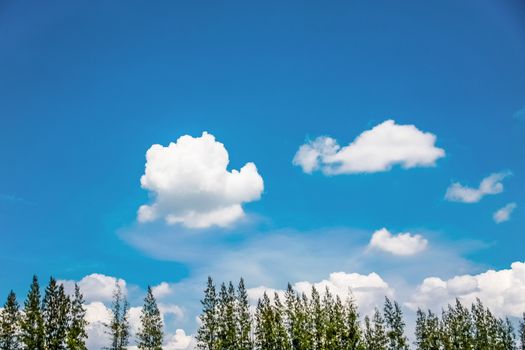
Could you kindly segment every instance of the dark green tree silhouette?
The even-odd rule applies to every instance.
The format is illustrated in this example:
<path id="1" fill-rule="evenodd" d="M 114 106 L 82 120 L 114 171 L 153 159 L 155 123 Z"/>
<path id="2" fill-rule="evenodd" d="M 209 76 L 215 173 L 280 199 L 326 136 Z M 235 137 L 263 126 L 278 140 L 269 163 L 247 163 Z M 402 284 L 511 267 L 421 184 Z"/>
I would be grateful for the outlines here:
<path id="1" fill-rule="evenodd" d="M 201 324 L 197 332 L 196 341 L 197 339 L 197 348 L 204 350 L 215 350 L 219 349 L 218 336 L 218 301 L 215 286 L 211 277 L 208 277 L 207 286 L 204 292 L 204 297 L 201 301 L 203 309 L 202 313 L 200 317 Z"/>
<path id="2" fill-rule="evenodd" d="M 16 299 L 16 294 L 12 291 L 8 295 L 7 300 L 0 313 L 0 350 L 17 350 L 21 349 L 20 334 L 20 326 L 19 328 L 20 316 L 19 305 Z"/>
<path id="3" fill-rule="evenodd" d="M 234 349 L 236 345 L 236 325 L 235 312 L 236 308 L 235 303 L 235 291 L 232 283 L 230 282 L 227 288 L 226 283 L 222 283 L 219 295 L 219 304 L 218 311 L 219 309 L 218 322 L 218 340 L 220 349 Z"/>
<path id="4" fill-rule="evenodd" d="M 144 299 L 144 303 L 140 317 L 141 325 L 137 334 L 138 342 L 137 344 L 139 349 L 144 350 L 162 350 L 163 334 L 163 327 L 162 318 L 154 296 L 151 287 L 148 286 L 146 297 Z"/>
<path id="5" fill-rule="evenodd" d="M 403 320 L 403 315 L 398 303 L 394 301 L 393 303 L 388 297 L 385 298 L 384 313 L 384 317 L 386 322 L 387 330 L 387 336 L 389 340 L 388 350 L 408 350 L 408 340 L 404 333 L 405 324 Z"/>
<path id="6" fill-rule="evenodd" d="M 253 349 L 253 344 L 251 338 L 252 318 L 250 313 L 248 296 L 246 288 L 244 282 L 243 278 L 241 278 L 238 285 L 237 292 L 237 297 L 236 310 L 235 312 L 237 324 L 236 331 L 236 348 L 239 350 L 249 350 Z"/>
<path id="7" fill-rule="evenodd" d="M 70 322 L 66 341 L 68 350 L 87 350 L 86 343 L 87 336 L 86 329 L 88 323 L 85 318 L 86 311 L 83 305 L 84 303 L 83 295 L 81 294 L 79 286 L 75 282 L 74 289 L 74 293 L 72 301 L 71 299 L 70 318 Z"/>
<path id="8" fill-rule="evenodd" d="M 387 335 L 385 326 L 385 322 L 379 310 L 376 307 L 372 321 L 367 315 L 365 318 L 365 326 L 363 348 L 365 350 L 387 350 L 389 340 Z"/>
<path id="9" fill-rule="evenodd" d="M 111 350 L 124 350 L 128 346 L 130 333 L 130 327 L 128 317 L 129 305 L 121 289 L 120 285 L 116 282 L 113 295 L 112 310 L 112 318 L 109 324 L 106 325 L 106 330 L 111 340 L 111 345 L 106 349 Z"/>
<path id="10" fill-rule="evenodd" d="M 24 304 L 24 308 L 20 326 L 21 330 L 20 339 L 25 350 L 45 350 L 45 333 L 41 307 L 41 298 L 38 280 L 36 274 L 33 278 L 31 286 Z"/>
<path id="11" fill-rule="evenodd" d="M 69 314 L 70 302 L 69 298 L 65 293 L 62 283 L 60 286 L 52 276 L 46 289 L 44 298 L 42 304 L 42 314 L 44 322 L 46 350 L 61 350 L 66 349 L 66 340 L 69 328 Z"/>

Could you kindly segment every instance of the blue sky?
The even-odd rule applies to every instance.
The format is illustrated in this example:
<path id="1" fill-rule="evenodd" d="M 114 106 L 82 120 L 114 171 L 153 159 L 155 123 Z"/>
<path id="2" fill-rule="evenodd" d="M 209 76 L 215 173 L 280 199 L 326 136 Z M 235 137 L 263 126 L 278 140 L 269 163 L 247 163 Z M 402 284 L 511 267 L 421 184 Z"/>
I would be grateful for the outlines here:
<path id="1" fill-rule="evenodd" d="M 449 278 L 456 274 L 508 268 L 512 262 L 524 260 L 525 194 L 525 122 L 521 116 L 525 103 L 525 6 L 519 1 L 440 1 L 423 2 L 299 1 L 156 2 L 4 1 L 0 6 L 0 157 L 3 167 L 0 177 L 0 295 L 12 288 L 24 294 L 33 273 L 75 281 L 94 272 L 123 279 L 140 289 L 166 281 L 173 283 L 195 279 L 212 272 L 231 279 L 245 272 L 249 286 L 284 287 L 283 281 L 299 278 L 316 282 L 333 271 L 367 273 L 376 272 L 400 285 L 417 285 L 425 275 Z M 137 208 L 152 201 L 151 193 L 141 187 L 146 152 L 154 143 L 166 146 L 185 134 L 199 138 L 205 130 L 225 146 L 230 160 L 228 171 L 253 161 L 265 184 L 260 199 L 243 204 L 245 219 L 226 228 L 190 229 L 181 224 L 137 223 Z M 396 164 L 388 171 L 327 176 L 318 171 L 307 174 L 291 163 L 299 147 L 326 134 L 345 147 L 362 133 L 390 119 L 436 136 L 435 146 L 446 152 L 434 165 L 406 169 Z M 372 233 L 384 227 L 394 234 L 405 232 L 422 235 L 428 242 L 428 250 L 412 260 L 364 252 Z M 492 173 L 512 172 L 502 180 L 503 190 L 474 204 L 446 201 L 445 192 L 454 181 L 473 188 Z M 243 260 L 206 271 L 216 260 L 238 250 L 262 254 L 272 269 L 281 263 L 277 280 L 237 269 Z M 297 254 L 316 256 L 315 247 L 323 247 L 319 256 L 335 256 L 318 271 L 298 267 L 286 274 L 284 265 L 295 263 Z M 495 224 L 492 213 L 510 203 L 517 203 L 509 221 Z M 285 260 L 270 260 L 281 239 L 300 250 L 280 251 Z"/>

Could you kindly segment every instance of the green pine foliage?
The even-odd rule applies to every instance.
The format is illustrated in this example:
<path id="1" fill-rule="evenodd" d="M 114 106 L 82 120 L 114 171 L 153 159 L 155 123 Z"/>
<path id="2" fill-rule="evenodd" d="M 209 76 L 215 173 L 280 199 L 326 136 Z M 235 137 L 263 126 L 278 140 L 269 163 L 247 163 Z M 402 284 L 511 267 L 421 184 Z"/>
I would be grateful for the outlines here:
<path id="1" fill-rule="evenodd" d="M 355 301 L 350 290 L 345 300 L 327 288 L 320 293 L 314 286 L 308 294 L 298 292 L 289 284 L 284 294 L 274 292 L 271 296 L 266 293 L 258 300 L 256 310 L 252 312 L 247 289 L 242 278 L 236 288 L 231 282 L 222 284 L 218 295 L 212 279 L 208 279 L 202 302 L 203 309 L 200 319 L 201 323 L 196 335 L 197 348 L 203 350 L 409 350 L 408 338 L 405 334 L 405 323 L 402 310 L 398 303 L 386 298 L 382 312 L 376 308 L 372 316 L 366 316 L 362 324 Z M 69 297 L 62 286 L 52 277 L 41 300 L 38 279 L 35 275 L 21 311 L 14 292 L 10 292 L 4 305 L 0 310 L 0 350 L 87 350 L 86 315 L 84 300 L 79 287 L 75 283 L 74 294 Z M 525 313 L 519 323 L 495 316 L 479 299 L 468 308 L 457 299 L 454 305 L 449 305 L 439 316 L 430 311 L 417 310 L 413 345 L 416 350 L 525 350 Z M 148 287 L 141 314 L 141 324 L 137 335 L 137 347 L 141 350 L 162 350 L 163 336 L 163 324 L 161 314 L 151 288 Z M 112 307 L 112 319 L 106 326 L 111 342 L 106 350 L 124 350 L 129 347 L 130 327 L 128 320 L 129 305 L 118 283 L 114 291 Z"/>
<path id="2" fill-rule="evenodd" d="M 109 324 L 106 325 L 108 335 L 110 336 L 111 341 L 111 345 L 105 349 L 110 350 L 124 350 L 128 346 L 130 333 L 130 327 L 128 317 L 129 305 L 118 283 L 116 283 L 113 296 L 112 309 L 112 318 Z"/>
<path id="3" fill-rule="evenodd" d="M 140 318 L 141 324 L 139 331 L 137 335 L 138 341 L 138 348 L 142 350 L 162 350 L 163 334 L 163 327 L 162 318 L 152 291 L 151 287 L 148 285 L 147 293 L 144 302 Z"/>
<path id="4" fill-rule="evenodd" d="M 38 280 L 37 276 L 33 276 L 33 280 L 31 286 L 24 304 L 23 315 L 20 324 L 20 339 L 24 350 L 46 350 L 45 345 L 45 335 L 44 322 L 41 307 L 41 297 Z"/>
<path id="5" fill-rule="evenodd" d="M 83 295 L 81 293 L 79 287 L 75 282 L 73 299 L 71 300 L 70 315 L 69 319 L 70 321 L 66 342 L 68 350 L 87 350 L 86 343 L 87 336 L 86 329 L 88 323 L 85 318 L 86 314 L 86 311 L 83 305 L 84 303 Z"/>
<path id="6" fill-rule="evenodd" d="M 198 349 L 207 350 L 219 350 L 218 333 L 218 308 L 219 303 L 216 292 L 215 286 L 211 277 L 208 277 L 207 286 L 204 292 L 204 297 L 201 301 L 203 309 L 200 318 L 201 324 L 197 332 L 196 338 Z"/>
<path id="7" fill-rule="evenodd" d="M 218 341 L 220 349 L 234 349 L 236 344 L 236 322 L 235 313 L 236 305 L 235 291 L 231 281 L 227 287 L 224 282 L 221 286 L 219 297 L 219 311 L 218 320 L 219 324 L 218 333 Z"/>
<path id="8" fill-rule="evenodd" d="M 518 336 L 520 343 L 520 350 L 525 350 L 525 313 L 524 311 L 522 319 L 519 324 L 518 332 Z"/>
<path id="9" fill-rule="evenodd" d="M 42 305 L 42 314 L 44 323 L 45 335 L 45 340 L 46 350 L 62 350 L 66 349 L 66 340 L 69 328 L 69 316 L 70 302 L 69 298 L 65 293 L 62 283 L 60 286 L 52 276 L 46 290 Z"/>
<path id="10" fill-rule="evenodd" d="M 439 318 L 429 310 L 428 310 L 427 314 L 420 309 L 417 309 L 417 314 L 415 334 L 415 344 L 417 350 L 438 350 L 441 348 L 440 335 L 440 327 Z"/>
<path id="11" fill-rule="evenodd" d="M 6 301 L 0 313 L 0 350 L 21 350 L 20 335 L 20 316 L 19 305 L 16 299 L 15 292 L 11 291 L 8 296 Z"/>
<path id="12" fill-rule="evenodd" d="M 253 343 L 251 337 L 252 323 L 252 319 L 250 311 L 250 308 L 247 291 L 243 279 L 241 278 L 238 285 L 237 292 L 237 302 L 235 312 L 236 319 L 237 323 L 236 332 L 236 348 L 239 350 L 251 350 L 253 347 Z"/>
<path id="13" fill-rule="evenodd" d="M 372 321 L 367 315 L 365 318 L 365 323 L 364 340 L 363 346 L 364 350 L 387 350 L 389 341 L 385 325 L 385 321 L 379 310 L 376 307 Z"/>
<path id="14" fill-rule="evenodd" d="M 386 296 L 384 307 L 384 315 L 386 323 L 387 329 L 387 336 L 389 340 L 388 350 L 408 350 L 408 340 L 404 333 L 405 324 L 403 320 L 403 315 L 400 307 L 397 302 L 393 302 Z"/>

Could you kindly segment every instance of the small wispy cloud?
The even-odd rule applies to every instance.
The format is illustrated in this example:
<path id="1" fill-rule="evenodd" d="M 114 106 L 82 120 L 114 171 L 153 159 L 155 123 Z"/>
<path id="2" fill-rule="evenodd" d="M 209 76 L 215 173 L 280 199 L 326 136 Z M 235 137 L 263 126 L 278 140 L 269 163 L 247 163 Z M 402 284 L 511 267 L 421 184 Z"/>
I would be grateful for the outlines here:
<path id="1" fill-rule="evenodd" d="M 0 200 L 3 201 L 15 203 L 31 204 L 32 203 L 28 201 L 23 198 L 10 194 L 0 193 Z"/>
<path id="2" fill-rule="evenodd" d="M 499 224 L 500 223 L 510 220 L 510 217 L 512 213 L 517 206 L 518 205 L 514 202 L 513 202 L 506 205 L 494 213 L 493 216 L 494 221 Z"/>
<path id="3" fill-rule="evenodd" d="M 486 195 L 494 195 L 502 192 L 504 188 L 501 181 L 512 173 L 508 171 L 503 171 L 505 172 L 493 173 L 482 180 L 478 188 L 475 188 L 464 186 L 457 182 L 450 185 L 446 191 L 445 198 L 450 201 L 468 203 L 474 203 L 478 202 Z"/>

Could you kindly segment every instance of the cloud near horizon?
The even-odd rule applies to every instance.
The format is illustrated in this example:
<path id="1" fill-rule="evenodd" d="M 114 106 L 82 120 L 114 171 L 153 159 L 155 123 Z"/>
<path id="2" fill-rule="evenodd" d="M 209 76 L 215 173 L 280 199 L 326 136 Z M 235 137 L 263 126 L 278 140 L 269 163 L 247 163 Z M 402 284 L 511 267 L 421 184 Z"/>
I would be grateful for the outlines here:
<path id="1" fill-rule="evenodd" d="M 405 304 L 414 311 L 419 307 L 437 309 L 453 303 L 457 297 L 464 303 L 469 304 L 473 302 L 478 298 L 495 313 L 500 316 L 505 315 L 520 317 L 525 311 L 525 262 L 513 262 L 510 269 L 494 270 L 488 270 L 476 275 L 461 275 L 445 280 L 438 277 L 429 277 L 424 279 L 411 299 Z"/>
<path id="2" fill-rule="evenodd" d="M 477 189 L 462 185 L 458 182 L 453 183 L 448 187 L 444 198 L 449 201 L 467 203 L 474 203 L 478 202 L 486 195 L 493 195 L 501 193 L 505 189 L 501 181 L 512 174 L 508 171 L 493 173 L 483 179 Z"/>
<path id="3" fill-rule="evenodd" d="M 264 187 L 262 178 L 258 172 L 255 164 L 251 162 L 247 163 L 239 170 L 228 171 L 229 158 L 228 153 L 223 144 L 216 141 L 215 137 L 204 131 L 201 137 L 194 137 L 185 134 L 175 142 L 165 147 L 157 144 L 151 146 L 146 154 L 145 172 L 141 179 L 141 186 L 152 194 L 154 203 L 140 206 L 138 213 L 138 221 L 142 223 L 162 219 L 168 224 L 180 224 L 189 228 L 207 228 L 213 226 L 227 227 L 240 219 L 245 215 L 242 204 L 260 199 Z"/>
<path id="4" fill-rule="evenodd" d="M 383 251 L 400 256 L 409 256 L 417 254 L 423 251 L 427 248 L 428 242 L 424 237 L 418 234 L 414 235 L 410 233 L 404 233 L 392 234 L 385 228 L 375 231 L 372 236 L 369 244 L 369 248 Z"/>
<path id="5" fill-rule="evenodd" d="M 413 125 L 401 125 L 392 120 L 387 120 L 382 123 L 362 133 L 349 145 L 341 147 L 336 140 L 328 136 L 320 136 L 311 142 L 301 145 L 294 157 L 293 164 L 301 167 L 304 172 L 309 174 L 314 171 L 319 170 L 326 175 L 384 172 L 389 170 L 397 164 L 406 169 L 417 167 L 434 167 L 437 160 L 445 156 L 445 151 L 435 146 L 436 138 L 434 134 L 421 131 Z"/>
<path id="6" fill-rule="evenodd" d="M 409 284 L 409 289 L 396 287 L 383 274 L 375 272 L 364 274 L 353 272 L 331 272 L 327 278 L 315 280 L 300 280 L 291 284 L 298 293 L 309 294 L 314 286 L 322 295 L 326 288 L 333 294 L 344 300 L 349 297 L 353 297 L 362 316 L 370 314 L 375 307 L 382 307 L 385 296 L 394 299 L 412 311 L 422 308 L 429 308 L 437 312 L 448 304 L 454 303 L 455 298 L 459 298 L 467 306 L 478 298 L 498 316 L 520 317 L 525 308 L 525 262 L 518 261 L 511 264 L 510 269 L 489 270 L 476 274 L 455 275 L 447 279 L 436 277 L 427 277 L 415 284 Z M 178 293 L 177 299 L 169 302 L 159 302 L 159 308 L 166 327 L 165 341 L 163 346 L 167 349 L 195 349 L 195 341 L 193 333 L 197 324 L 196 315 L 186 315 L 186 311 L 193 308 L 186 303 L 198 303 L 199 295 L 193 299 L 186 299 Z M 112 316 L 107 302 L 93 301 L 85 304 L 88 327 L 88 348 L 92 350 L 99 349 L 106 345 L 108 340 L 104 325 Z M 284 289 L 259 285 L 247 289 L 252 306 L 256 305 L 257 300 L 266 292 L 272 297 L 275 292 L 283 296 Z M 133 335 L 139 329 L 141 305 L 136 303 L 130 309 L 129 319 Z M 180 294 L 195 282 L 191 279 L 175 283 L 163 282 L 159 285 L 167 284 Z M 181 323 L 183 317 L 192 321 L 193 326 Z M 133 300 L 142 300 L 135 295 Z M 135 345 L 132 337 L 131 349 Z M 205 282 L 201 281 L 201 290 Z M 139 288 L 133 288 L 135 294 Z M 407 320 L 413 320 L 409 314 Z M 168 318 L 169 314 L 176 318 Z"/>

